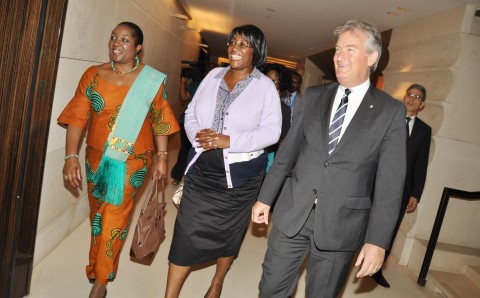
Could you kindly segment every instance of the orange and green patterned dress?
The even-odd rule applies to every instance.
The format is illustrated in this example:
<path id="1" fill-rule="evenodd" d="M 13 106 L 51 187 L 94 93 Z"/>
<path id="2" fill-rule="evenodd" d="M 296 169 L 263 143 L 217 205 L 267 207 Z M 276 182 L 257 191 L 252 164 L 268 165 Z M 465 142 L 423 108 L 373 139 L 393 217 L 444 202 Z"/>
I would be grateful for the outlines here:
<path id="1" fill-rule="evenodd" d="M 112 129 L 119 111 L 130 87 L 115 85 L 103 79 L 99 74 L 95 66 L 91 66 L 83 75 L 74 96 L 58 118 L 59 123 L 67 125 L 73 125 L 84 129 L 88 126 L 85 169 L 88 186 L 88 194 L 92 232 L 89 256 L 89 264 L 86 269 L 87 277 L 92 280 L 96 279 L 99 283 L 103 284 L 115 278 L 119 260 L 119 254 L 126 236 L 134 203 L 135 194 L 140 187 L 150 167 L 154 149 L 154 136 L 167 135 L 177 132 L 179 127 L 175 117 L 167 100 L 165 85 L 162 83 L 152 103 L 134 146 L 134 154 L 130 155 L 126 162 L 126 176 L 122 203 L 118 206 L 108 204 L 93 196 L 93 176 L 100 163 L 107 138 Z"/>

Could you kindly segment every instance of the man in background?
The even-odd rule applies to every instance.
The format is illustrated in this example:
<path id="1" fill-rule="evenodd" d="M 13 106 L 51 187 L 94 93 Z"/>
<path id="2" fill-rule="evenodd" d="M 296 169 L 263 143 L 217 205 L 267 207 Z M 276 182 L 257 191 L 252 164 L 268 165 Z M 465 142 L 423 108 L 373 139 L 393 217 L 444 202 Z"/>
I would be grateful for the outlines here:
<path id="1" fill-rule="evenodd" d="M 293 109 L 298 97 L 300 96 L 300 91 L 302 83 L 302 77 L 298 72 L 292 71 L 291 70 L 292 83 L 290 88 L 289 89 L 289 96 L 285 98 L 285 103 L 289 106 L 293 113 Z"/>
<path id="2" fill-rule="evenodd" d="M 417 117 L 418 113 L 424 109 L 426 97 L 426 89 L 422 86 L 418 84 L 413 84 L 407 90 L 403 102 L 407 110 L 406 119 L 407 143 L 407 170 L 400 213 L 392 240 L 393 243 L 402 221 L 405 213 L 410 213 L 415 211 L 422 194 L 425 185 L 429 155 L 431 139 L 431 127 Z M 381 268 L 379 271 L 372 276 L 379 285 L 386 288 L 390 288 L 390 285 L 383 275 Z M 385 259 L 386 259 L 391 251 L 387 251 Z"/>

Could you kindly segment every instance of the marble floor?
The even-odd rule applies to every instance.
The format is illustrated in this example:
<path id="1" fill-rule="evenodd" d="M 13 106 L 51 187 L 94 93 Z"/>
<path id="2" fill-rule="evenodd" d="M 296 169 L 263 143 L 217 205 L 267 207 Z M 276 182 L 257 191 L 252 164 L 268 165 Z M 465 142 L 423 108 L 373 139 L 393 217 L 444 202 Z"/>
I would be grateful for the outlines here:
<path id="1" fill-rule="evenodd" d="M 88 261 L 88 247 L 90 230 L 88 220 L 86 220 L 41 262 L 33 270 L 30 298 L 87 298 L 91 287 L 85 276 L 85 266 Z M 115 281 L 108 285 L 108 298 L 153 297 L 163 297 L 168 267 L 167 256 L 177 209 L 170 200 L 172 194 L 176 186 L 168 185 L 166 190 L 167 204 L 166 224 L 167 238 L 161 246 L 153 263 L 147 266 L 132 262 L 129 258 L 129 249 L 133 236 L 133 232 L 128 234 L 125 247 L 121 253 L 118 275 Z M 268 229 L 260 225 L 250 224 L 239 255 L 228 274 L 223 289 L 222 297 L 232 298 L 259 297 L 257 288 L 261 273 L 261 266 L 266 246 Z M 416 284 L 416 276 L 406 267 L 397 265 L 397 260 L 391 255 L 384 269 L 384 275 L 391 284 L 391 288 L 387 289 L 377 286 L 371 278 L 356 279 L 354 275 L 357 269 L 353 268 L 341 297 L 440 297 L 430 289 L 421 287 Z M 193 271 L 187 280 L 181 293 L 181 297 L 203 297 L 209 286 L 215 267 L 210 265 L 203 268 Z M 305 281 L 305 272 L 301 277 L 294 297 L 304 297 Z M 141 202 L 135 208 L 133 219 L 135 223 L 140 210 Z"/>

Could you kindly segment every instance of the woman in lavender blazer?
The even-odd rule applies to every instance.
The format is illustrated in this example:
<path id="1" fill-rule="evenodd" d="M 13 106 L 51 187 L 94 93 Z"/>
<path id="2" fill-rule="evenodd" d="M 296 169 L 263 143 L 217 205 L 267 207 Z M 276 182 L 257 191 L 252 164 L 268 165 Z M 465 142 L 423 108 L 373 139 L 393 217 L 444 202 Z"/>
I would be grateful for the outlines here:
<path id="1" fill-rule="evenodd" d="M 282 117 L 278 93 L 273 82 L 258 70 L 266 63 L 267 47 L 263 32 L 254 25 L 244 25 L 233 29 L 228 38 L 227 46 L 230 66 L 213 69 L 202 82 L 187 109 L 185 119 L 185 127 L 187 135 L 193 146 L 190 151 L 182 199 L 175 224 L 174 233 L 169 255 L 170 263 L 165 297 L 178 297 L 182 286 L 192 266 L 216 261 L 217 270 L 205 297 L 219 297 L 225 276 L 239 250 L 250 216 L 250 210 L 254 203 L 263 180 L 268 155 L 263 149 L 278 142 L 280 136 Z"/>

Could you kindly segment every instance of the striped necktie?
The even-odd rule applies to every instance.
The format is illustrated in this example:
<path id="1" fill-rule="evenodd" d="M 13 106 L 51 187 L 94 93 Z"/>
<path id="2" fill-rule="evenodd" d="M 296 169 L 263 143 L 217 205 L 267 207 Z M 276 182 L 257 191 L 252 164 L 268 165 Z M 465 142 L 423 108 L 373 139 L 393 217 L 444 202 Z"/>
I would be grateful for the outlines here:
<path id="1" fill-rule="evenodd" d="M 341 101 L 337 110 L 335 113 L 329 129 L 329 156 L 333 152 L 338 142 L 340 135 L 347 108 L 348 102 L 348 95 L 352 92 L 348 89 L 345 89 L 345 93 L 341 100 Z"/>

